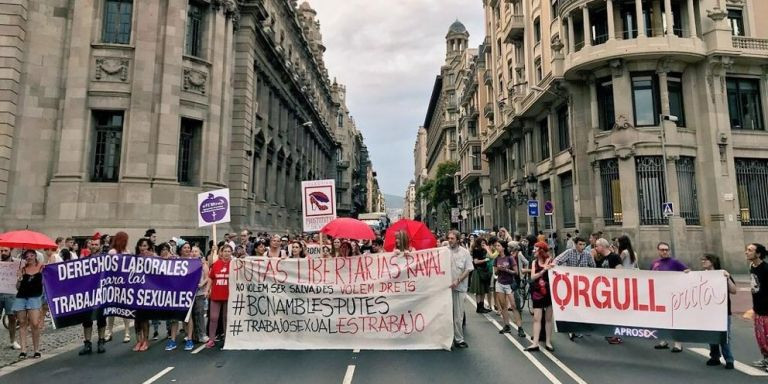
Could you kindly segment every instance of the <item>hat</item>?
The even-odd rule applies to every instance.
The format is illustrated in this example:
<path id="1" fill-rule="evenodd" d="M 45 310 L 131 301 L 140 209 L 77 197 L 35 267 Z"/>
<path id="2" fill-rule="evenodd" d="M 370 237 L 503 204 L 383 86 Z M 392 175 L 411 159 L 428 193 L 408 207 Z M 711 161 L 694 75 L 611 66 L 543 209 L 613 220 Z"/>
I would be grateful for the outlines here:
<path id="1" fill-rule="evenodd" d="M 288 237 L 284 236 L 281 238 L 281 241 L 287 241 L 289 240 Z"/>

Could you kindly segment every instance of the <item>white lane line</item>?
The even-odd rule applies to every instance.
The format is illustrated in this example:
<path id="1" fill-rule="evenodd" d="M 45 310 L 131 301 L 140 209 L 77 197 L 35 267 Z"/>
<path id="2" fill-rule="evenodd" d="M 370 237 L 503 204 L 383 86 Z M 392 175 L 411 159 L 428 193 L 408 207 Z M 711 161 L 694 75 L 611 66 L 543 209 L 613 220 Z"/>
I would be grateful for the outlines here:
<path id="1" fill-rule="evenodd" d="M 145 384 L 150 384 L 156 381 L 162 377 L 164 375 L 174 369 L 174 367 L 168 367 L 166 368 L 147 380 L 142 383 Z"/>
<path id="2" fill-rule="evenodd" d="M 191 354 L 196 354 L 205 349 L 206 344 L 204 343 L 192 351 Z"/>
<path id="3" fill-rule="evenodd" d="M 742 363 L 735 360 L 734 364 L 734 368 L 739 371 L 745 374 L 752 376 L 768 376 L 768 372 L 759 369 Z M 709 350 L 705 348 L 686 348 L 688 350 L 705 357 L 709 358 Z M 725 364 L 724 360 L 721 356 L 721 363 Z"/>
<path id="4" fill-rule="evenodd" d="M 504 335 L 532 364 L 553 384 L 562 384 L 562 382 L 537 359 L 533 355 L 533 353 L 524 351 L 524 347 L 515 339 L 509 334 L 505 333 Z M 483 316 L 498 329 L 500 330 L 504 327 L 487 314 Z M 476 306 L 475 300 L 468 295 L 466 295 L 467 300 L 468 300 Z"/>
<path id="5" fill-rule="evenodd" d="M 354 365 L 349 365 L 347 368 L 345 375 L 343 379 L 342 384 L 351 384 L 356 366 Z"/>
<path id="6" fill-rule="evenodd" d="M 587 382 L 551 353 L 544 348 L 541 348 L 539 352 L 543 353 L 547 357 L 555 364 L 564 372 L 575 381 L 579 384 L 587 384 Z M 475 300 L 470 296 L 466 295 L 467 299 L 471 302 L 476 306 Z M 509 325 L 517 332 L 518 327 L 514 324 Z M 484 314 L 486 318 L 495 322 L 495 320 L 492 320 L 489 314 Z M 507 338 L 511 340 L 515 340 L 508 333 Z M 497 329 L 502 329 L 502 325 L 498 325 Z M 525 352 L 523 352 L 529 354 L 531 353 Z"/>
<path id="7" fill-rule="evenodd" d="M 359 353 L 360 351 L 360 349 L 358 348 L 356 349 L 355 350 L 354 348 L 353 353 Z"/>

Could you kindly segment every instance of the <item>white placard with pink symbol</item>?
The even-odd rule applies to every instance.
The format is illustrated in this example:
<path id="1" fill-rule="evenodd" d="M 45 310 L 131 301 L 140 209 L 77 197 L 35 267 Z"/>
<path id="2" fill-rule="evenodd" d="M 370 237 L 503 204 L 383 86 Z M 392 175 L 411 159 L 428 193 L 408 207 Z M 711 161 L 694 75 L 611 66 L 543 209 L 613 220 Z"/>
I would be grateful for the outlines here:
<path id="1" fill-rule="evenodd" d="M 302 188 L 303 228 L 305 232 L 313 232 L 318 231 L 327 223 L 336 218 L 335 180 L 334 179 L 324 180 L 302 181 Z"/>

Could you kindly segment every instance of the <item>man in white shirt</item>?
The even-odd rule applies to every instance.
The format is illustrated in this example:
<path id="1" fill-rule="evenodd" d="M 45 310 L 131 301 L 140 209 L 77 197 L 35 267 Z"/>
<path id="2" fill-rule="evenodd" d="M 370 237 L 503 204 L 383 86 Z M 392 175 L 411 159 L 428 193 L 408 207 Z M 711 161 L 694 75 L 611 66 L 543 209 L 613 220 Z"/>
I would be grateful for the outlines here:
<path id="1" fill-rule="evenodd" d="M 451 272 L 452 282 L 451 287 L 452 291 L 454 334 L 454 341 L 453 345 L 458 348 L 467 348 L 468 344 L 464 341 L 464 337 L 462 325 L 464 313 L 463 298 L 467 291 L 468 287 L 467 279 L 469 275 L 474 269 L 470 253 L 464 248 L 459 245 L 459 231 L 451 230 L 447 236 L 451 261 Z"/>

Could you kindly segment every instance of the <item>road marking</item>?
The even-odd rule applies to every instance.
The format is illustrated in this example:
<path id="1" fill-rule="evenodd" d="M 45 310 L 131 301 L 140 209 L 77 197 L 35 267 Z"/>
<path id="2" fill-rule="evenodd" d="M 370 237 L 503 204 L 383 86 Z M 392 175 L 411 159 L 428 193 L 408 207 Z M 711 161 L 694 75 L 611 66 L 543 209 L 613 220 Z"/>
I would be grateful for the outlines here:
<path id="1" fill-rule="evenodd" d="M 163 370 L 149 379 L 143 382 L 143 384 L 150 384 L 156 381 L 164 375 L 174 369 L 174 367 L 168 367 Z"/>
<path id="2" fill-rule="evenodd" d="M 734 368 L 739 371 L 745 374 L 752 376 L 768 376 L 768 372 L 759 369 L 742 363 L 735 360 L 734 364 Z M 709 358 L 709 350 L 705 348 L 697 348 L 687 348 L 686 349 L 702 356 Z M 721 356 L 721 363 L 725 364 L 724 360 Z"/>
<path id="3" fill-rule="evenodd" d="M 196 354 L 203 350 L 205 348 L 206 344 L 204 343 L 191 352 L 191 354 Z"/>
<path id="4" fill-rule="evenodd" d="M 524 347 L 515 339 L 510 334 L 506 333 L 504 335 L 532 364 L 553 384 L 562 384 L 562 382 L 537 359 L 533 355 L 533 353 L 524 351 Z M 483 316 L 498 329 L 500 330 L 504 327 L 487 314 Z M 475 306 L 477 305 L 474 299 L 467 295 L 466 298 Z"/>
<path id="5" fill-rule="evenodd" d="M 587 384 L 587 382 L 551 353 L 544 348 L 541 348 L 540 351 L 570 377 L 579 384 Z M 475 306 L 477 305 L 475 301 L 468 295 L 466 295 L 467 299 Z M 514 324 L 509 325 L 517 332 L 518 327 Z M 483 315 L 489 320 L 496 322 L 487 314 Z M 507 338 L 511 340 L 515 340 L 508 333 Z M 499 329 L 504 328 L 499 324 L 497 327 Z M 529 354 L 531 353 L 523 352 Z"/>
<path id="6" fill-rule="evenodd" d="M 354 365 L 349 365 L 347 368 L 345 375 L 343 379 L 342 384 L 351 384 L 356 366 Z"/>

